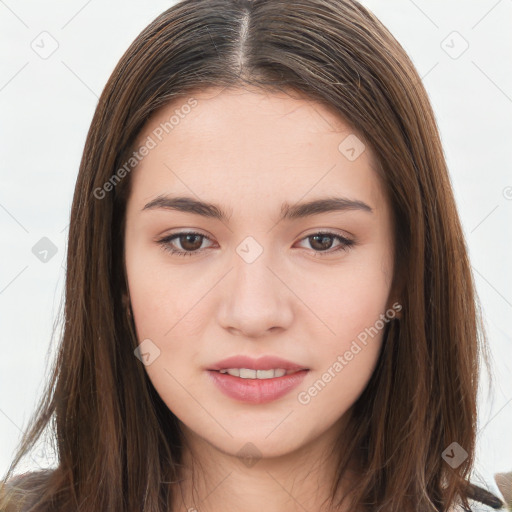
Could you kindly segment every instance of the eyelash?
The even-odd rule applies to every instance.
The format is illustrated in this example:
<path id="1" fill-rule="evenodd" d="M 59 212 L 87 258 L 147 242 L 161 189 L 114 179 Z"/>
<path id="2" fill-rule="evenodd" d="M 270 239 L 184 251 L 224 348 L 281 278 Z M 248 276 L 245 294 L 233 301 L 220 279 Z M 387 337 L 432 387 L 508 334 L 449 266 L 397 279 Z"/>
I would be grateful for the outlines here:
<path id="1" fill-rule="evenodd" d="M 193 235 L 198 236 L 204 239 L 210 240 L 206 235 L 196 232 L 181 232 L 174 234 L 157 241 L 161 246 L 163 250 L 177 256 L 190 256 L 197 254 L 205 250 L 203 249 L 192 251 L 183 251 L 173 248 L 170 244 L 173 240 L 186 235 Z M 302 241 L 318 235 L 331 237 L 339 241 L 340 245 L 336 249 L 332 250 L 319 251 L 313 250 L 315 254 L 315 257 L 322 257 L 327 254 L 331 254 L 342 250 L 346 251 L 356 244 L 356 242 L 335 233 L 326 231 L 319 231 L 311 234 L 300 240 Z"/>

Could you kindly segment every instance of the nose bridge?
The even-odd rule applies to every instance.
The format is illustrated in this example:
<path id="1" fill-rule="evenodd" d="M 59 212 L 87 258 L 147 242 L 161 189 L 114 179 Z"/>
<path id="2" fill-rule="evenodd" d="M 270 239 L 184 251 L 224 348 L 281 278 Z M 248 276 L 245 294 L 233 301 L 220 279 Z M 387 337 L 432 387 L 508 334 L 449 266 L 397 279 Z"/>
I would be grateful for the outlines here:
<path id="1" fill-rule="evenodd" d="M 271 251 L 266 249 L 252 237 L 247 237 L 237 247 L 232 262 L 234 267 L 226 283 L 227 291 L 225 297 L 220 320 L 224 327 L 236 329 L 252 335 L 276 327 L 284 327 L 291 319 L 290 304 L 287 297 L 289 292 L 284 284 L 275 276 L 280 273 L 276 268 L 275 259 Z"/>
<path id="2" fill-rule="evenodd" d="M 252 303 L 261 302 L 267 304 L 273 300 L 276 292 L 279 293 L 276 289 L 276 279 L 273 273 L 269 269 L 271 264 L 269 255 L 265 251 L 254 261 L 248 262 L 238 255 L 235 259 L 234 267 L 234 274 L 232 278 L 232 294 L 236 296 L 238 300 L 248 300 Z"/>

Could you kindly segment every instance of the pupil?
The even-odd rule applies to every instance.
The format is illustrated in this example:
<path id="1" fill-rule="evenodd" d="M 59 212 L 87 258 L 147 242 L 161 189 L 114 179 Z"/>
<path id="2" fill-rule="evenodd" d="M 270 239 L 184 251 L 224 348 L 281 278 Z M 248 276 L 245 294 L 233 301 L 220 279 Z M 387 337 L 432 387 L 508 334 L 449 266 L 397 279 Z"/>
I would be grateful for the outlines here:
<path id="1" fill-rule="evenodd" d="M 200 248 L 201 244 L 199 241 L 199 245 L 195 244 L 194 244 L 193 240 L 196 239 L 200 240 L 201 237 L 198 235 L 189 234 L 191 235 L 186 235 L 181 238 L 185 238 L 185 242 L 183 243 L 182 241 L 182 247 L 187 250 L 194 250 Z"/>
<path id="2" fill-rule="evenodd" d="M 328 249 L 330 244 L 329 242 L 331 241 L 332 237 L 328 235 L 314 235 L 313 238 L 316 241 L 318 239 L 322 240 L 324 245 L 319 248 L 320 250 L 324 250 Z M 327 239 L 327 243 L 326 241 Z"/>

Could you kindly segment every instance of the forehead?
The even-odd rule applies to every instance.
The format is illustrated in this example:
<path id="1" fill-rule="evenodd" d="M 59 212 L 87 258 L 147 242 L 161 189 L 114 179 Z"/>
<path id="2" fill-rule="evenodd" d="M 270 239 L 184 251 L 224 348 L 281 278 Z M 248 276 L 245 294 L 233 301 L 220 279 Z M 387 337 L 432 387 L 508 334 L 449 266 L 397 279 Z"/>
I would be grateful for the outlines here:
<path id="1" fill-rule="evenodd" d="M 307 194 L 316 195 L 334 192 L 333 187 L 346 195 L 364 195 L 368 201 L 378 202 L 383 199 L 377 172 L 378 163 L 370 148 L 363 142 L 363 137 L 331 109 L 306 97 L 292 96 L 283 92 L 266 92 L 259 90 L 210 88 L 173 101 L 154 113 L 137 138 L 135 150 L 145 144 L 152 147 L 132 172 L 132 194 L 142 200 L 151 196 L 171 191 L 187 192 L 221 202 L 233 194 L 257 197 L 275 196 L 279 192 L 291 200 L 298 200 Z"/>

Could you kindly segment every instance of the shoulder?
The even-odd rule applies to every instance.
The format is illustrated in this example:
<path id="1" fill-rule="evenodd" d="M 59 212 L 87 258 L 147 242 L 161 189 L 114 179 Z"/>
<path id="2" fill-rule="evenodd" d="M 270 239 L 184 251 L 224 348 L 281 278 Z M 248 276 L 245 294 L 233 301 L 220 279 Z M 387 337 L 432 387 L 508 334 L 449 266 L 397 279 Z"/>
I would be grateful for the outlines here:
<path id="1" fill-rule="evenodd" d="M 474 491 L 477 495 L 472 497 L 468 497 L 469 508 L 466 508 L 460 504 L 454 505 L 448 512 L 490 512 L 496 510 L 507 510 L 500 492 L 498 491 L 490 492 L 492 491 L 477 486 L 473 486 Z"/>
<path id="2" fill-rule="evenodd" d="M 473 481 L 469 482 L 466 488 L 466 495 L 469 507 L 465 508 L 460 502 L 453 505 L 448 512 L 490 512 L 496 510 L 505 510 L 504 505 L 505 501 L 500 491 L 495 482 L 493 482 L 489 479 L 485 480 L 479 476 L 478 484 Z"/>
<path id="3" fill-rule="evenodd" d="M 9 490 L 11 488 L 16 489 L 20 489 L 27 490 L 34 487 L 38 486 L 46 482 L 50 476 L 54 473 L 55 469 L 47 469 L 43 470 L 37 471 L 32 471 L 21 474 L 15 475 L 10 479 L 4 483 Z"/>
<path id="4" fill-rule="evenodd" d="M 54 470 L 49 469 L 38 471 L 33 471 L 21 474 L 15 475 L 7 481 L 0 481 L 0 501 L 3 507 L 1 512 L 22 512 L 40 493 Z"/>
<path id="5" fill-rule="evenodd" d="M 465 509 L 464 507 L 459 506 L 459 508 L 454 509 L 454 512 L 494 512 L 496 509 L 488 505 L 480 503 L 480 502 L 472 500 L 469 500 L 470 507 L 469 509 Z"/>
<path id="6" fill-rule="evenodd" d="M 468 510 L 472 512 L 490 512 L 496 510 L 507 510 L 506 501 L 497 483 L 494 473 L 484 466 L 480 465 L 473 468 L 470 480 L 470 485 L 467 490 L 467 496 L 470 507 Z M 465 512 L 465 508 L 461 507 L 459 512 Z"/>
<path id="7" fill-rule="evenodd" d="M 449 512 L 490 512 L 496 510 L 489 506 L 476 501 L 470 499 L 469 502 L 470 508 L 465 508 L 461 505 L 455 505 L 451 508 L 450 508 Z"/>

